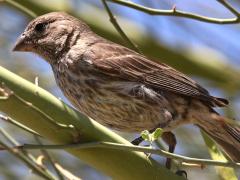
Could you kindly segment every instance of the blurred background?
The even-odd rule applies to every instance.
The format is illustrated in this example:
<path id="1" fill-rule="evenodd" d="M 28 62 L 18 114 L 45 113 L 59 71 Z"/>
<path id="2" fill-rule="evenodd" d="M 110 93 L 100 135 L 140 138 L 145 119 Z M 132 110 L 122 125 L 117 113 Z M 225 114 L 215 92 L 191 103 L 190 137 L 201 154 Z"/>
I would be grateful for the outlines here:
<path id="1" fill-rule="evenodd" d="M 240 86 L 240 60 L 239 56 L 240 48 L 240 24 L 222 25 L 206 23 L 180 17 L 152 16 L 136 10 L 116 4 L 108 2 L 109 6 L 116 17 L 119 24 L 131 40 L 138 46 L 142 53 L 154 60 L 166 63 L 187 74 L 204 86 L 210 91 L 212 95 L 226 98 L 230 100 L 230 107 L 218 111 L 233 119 L 240 119 L 240 96 L 239 92 Z M 39 86 L 51 92 L 56 96 L 61 98 L 68 103 L 67 99 L 63 95 L 56 84 L 50 66 L 43 60 L 35 55 L 28 53 L 15 53 L 11 52 L 14 42 L 32 18 L 8 2 L 3 0 L 0 4 L 0 65 L 8 69 L 34 83 L 35 77 L 39 77 Z M 23 5 L 34 12 L 38 15 L 52 11 L 66 11 L 84 20 L 93 28 L 95 32 L 113 41 L 128 46 L 109 21 L 109 17 L 100 0 L 90 0 L 86 1 L 76 0 L 44 0 L 38 1 L 32 0 L 17 0 L 15 1 Z M 193 1 L 189 0 L 136 0 L 132 2 L 141 4 L 145 6 L 160 9 L 171 9 L 175 5 L 178 9 L 211 17 L 222 18 L 233 18 L 234 16 L 225 8 L 215 0 L 202 1 L 198 0 Z M 198 129 L 192 126 L 187 126 L 179 128 L 175 131 L 178 141 L 176 153 L 192 157 L 201 158 L 210 158 L 207 148 Z M 50 151 L 51 155 L 65 168 L 83 179 L 92 180 L 104 180 L 110 178 L 68 154 L 61 151 Z M 15 157 L 6 152 L 0 152 L 0 179 L 38 179 L 38 177 L 31 174 L 28 168 Z M 213 167 L 207 167 L 203 169 L 191 167 L 192 168 L 183 168 L 187 171 L 189 179 L 195 180 L 200 179 L 221 179 Z M 0 125 L 20 143 L 34 143 L 32 135 L 2 121 Z M 240 13 L 240 2 L 236 0 L 229 1 Z M 131 141 L 137 135 L 119 133 Z M 36 157 L 40 154 L 36 151 L 32 151 Z M 163 158 L 155 158 L 163 164 Z"/>

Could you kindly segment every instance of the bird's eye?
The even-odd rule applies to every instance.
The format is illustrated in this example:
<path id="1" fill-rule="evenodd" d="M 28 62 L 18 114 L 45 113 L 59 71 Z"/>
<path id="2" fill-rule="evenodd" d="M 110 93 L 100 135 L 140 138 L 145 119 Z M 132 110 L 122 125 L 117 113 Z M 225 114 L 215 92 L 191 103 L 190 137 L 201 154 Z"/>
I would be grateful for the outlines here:
<path id="1" fill-rule="evenodd" d="M 46 28 L 47 24 L 48 23 L 38 23 L 35 27 L 35 31 L 39 33 L 43 32 Z"/>

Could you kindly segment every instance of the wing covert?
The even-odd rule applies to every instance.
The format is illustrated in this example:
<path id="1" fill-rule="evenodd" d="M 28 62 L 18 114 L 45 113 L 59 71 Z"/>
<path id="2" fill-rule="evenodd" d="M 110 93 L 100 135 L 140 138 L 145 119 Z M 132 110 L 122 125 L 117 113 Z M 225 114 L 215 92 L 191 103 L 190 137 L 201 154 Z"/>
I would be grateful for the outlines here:
<path id="1" fill-rule="evenodd" d="M 161 63 L 157 63 L 149 60 L 145 57 L 129 49 L 119 45 L 114 44 L 110 45 L 107 43 L 96 43 L 92 49 L 91 47 L 91 54 L 100 54 L 93 51 L 104 51 L 105 53 L 101 57 L 93 56 L 93 66 L 97 69 L 103 73 L 123 79 L 130 81 L 136 82 L 140 82 L 156 90 L 164 90 L 183 95 L 192 97 L 206 102 L 212 106 L 224 106 L 228 104 L 227 100 L 210 96 L 209 92 L 194 81 L 182 73 L 176 70 L 165 64 Z"/>

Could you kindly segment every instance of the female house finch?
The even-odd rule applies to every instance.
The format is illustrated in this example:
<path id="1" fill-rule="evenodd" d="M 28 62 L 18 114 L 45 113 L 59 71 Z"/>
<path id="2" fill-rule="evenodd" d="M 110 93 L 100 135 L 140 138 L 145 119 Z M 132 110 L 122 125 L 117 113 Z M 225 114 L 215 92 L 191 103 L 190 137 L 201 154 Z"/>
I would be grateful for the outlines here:
<path id="1" fill-rule="evenodd" d="M 166 133 L 183 124 L 191 123 L 196 125 L 206 132 L 210 136 L 223 148 L 232 160 L 240 162 L 240 130 L 224 122 L 224 118 L 218 115 L 213 109 L 215 107 L 221 107 L 227 105 L 227 100 L 211 96 L 206 89 L 202 87 L 185 75 L 170 67 L 164 64 L 151 61 L 146 57 L 135 52 L 127 48 L 109 41 L 97 35 L 83 22 L 65 13 L 59 12 L 53 12 L 39 17 L 30 22 L 18 40 L 14 48 L 15 51 L 28 51 L 33 52 L 43 57 L 52 67 L 57 83 L 65 95 L 73 104 L 78 109 L 83 113 L 104 125 L 118 130 L 132 132 L 139 132 L 146 129 L 150 130 L 161 127 Z"/>

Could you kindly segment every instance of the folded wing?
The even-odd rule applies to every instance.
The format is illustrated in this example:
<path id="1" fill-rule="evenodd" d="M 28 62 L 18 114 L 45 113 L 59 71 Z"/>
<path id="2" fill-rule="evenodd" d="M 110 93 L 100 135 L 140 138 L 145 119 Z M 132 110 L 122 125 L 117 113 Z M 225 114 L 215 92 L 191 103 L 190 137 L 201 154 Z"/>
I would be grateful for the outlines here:
<path id="1" fill-rule="evenodd" d="M 219 107 L 227 105 L 228 101 L 224 99 L 211 96 L 207 90 L 202 87 L 194 81 L 182 73 L 172 68 L 165 64 L 159 63 L 154 62 L 149 60 L 145 57 L 127 48 L 115 44 L 109 45 L 109 43 L 104 43 L 100 42 L 93 45 L 94 48 L 91 48 L 91 54 L 100 54 L 92 51 L 101 51 L 106 52 L 101 57 L 93 56 L 93 66 L 98 70 L 105 74 L 113 76 L 119 77 L 126 80 L 136 82 L 140 82 L 158 91 L 164 90 L 183 95 L 192 97 L 200 100 L 205 102 L 213 107 Z"/>

